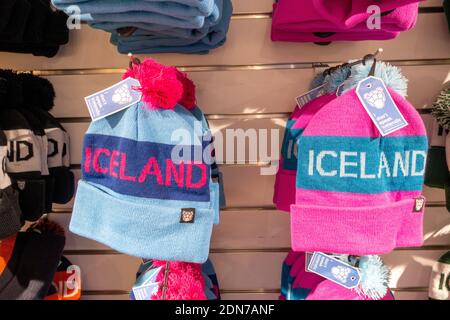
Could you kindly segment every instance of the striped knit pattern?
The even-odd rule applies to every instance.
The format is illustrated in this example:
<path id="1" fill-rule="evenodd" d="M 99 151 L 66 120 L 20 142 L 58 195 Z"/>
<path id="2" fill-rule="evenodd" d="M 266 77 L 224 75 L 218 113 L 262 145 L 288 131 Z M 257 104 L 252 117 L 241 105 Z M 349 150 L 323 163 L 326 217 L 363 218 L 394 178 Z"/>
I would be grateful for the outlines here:
<path id="1" fill-rule="evenodd" d="M 381 136 L 361 104 L 353 89 L 321 108 L 311 120 L 299 140 L 299 154 L 296 187 L 296 204 L 291 206 L 291 226 L 292 248 L 296 251 L 315 251 L 363 255 L 388 253 L 396 247 L 420 246 L 423 241 L 422 228 L 424 201 L 421 195 L 428 142 L 423 122 L 414 107 L 395 92 L 389 89 L 391 95 L 409 125 L 385 137 Z"/>

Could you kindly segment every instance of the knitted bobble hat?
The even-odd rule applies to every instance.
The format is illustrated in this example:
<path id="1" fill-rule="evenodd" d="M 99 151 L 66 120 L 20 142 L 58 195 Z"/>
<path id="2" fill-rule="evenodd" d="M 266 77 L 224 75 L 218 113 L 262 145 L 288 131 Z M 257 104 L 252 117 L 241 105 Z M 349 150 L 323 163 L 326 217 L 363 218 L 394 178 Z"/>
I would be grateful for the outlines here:
<path id="1" fill-rule="evenodd" d="M 450 300 L 450 251 L 440 257 L 439 259 L 433 266 L 430 278 L 429 288 L 428 295 L 430 299 L 435 300 Z"/>
<path id="2" fill-rule="evenodd" d="M 28 113 L 37 120 L 38 124 L 43 130 L 46 136 L 47 142 L 47 146 L 45 156 L 53 187 L 51 189 L 47 185 L 47 193 L 48 201 L 60 204 L 64 204 L 72 199 L 74 192 L 74 176 L 70 169 L 70 162 L 69 145 L 70 139 L 68 134 L 64 128 L 48 111 L 53 107 L 54 103 L 55 94 L 53 86 L 47 79 L 28 74 L 20 74 L 18 75 L 27 91 L 27 100 L 21 111 L 23 114 Z"/>
<path id="3" fill-rule="evenodd" d="M 174 261 L 167 264 L 166 261 L 154 261 L 153 263 L 154 267 L 160 267 L 162 268 L 156 278 L 156 282 L 160 284 L 156 293 L 152 295 L 152 300 L 207 300 L 204 292 L 205 286 L 205 281 L 202 275 L 200 264 L 189 263 Z"/>
<path id="4" fill-rule="evenodd" d="M 45 180 L 42 175 L 42 157 L 41 155 L 43 151 L 40 147 L 40 141 L 34 133 L 30 125 L 19 111 L 12 109 L 0 109 L 0 130 L 3 130 L 8 142 L 8 155 L 6 159 L 6 170 L 11 178 L 14 188 L 19 191 L 19 201 L 23 220 L 37 221 L 46 210 L 46 197 Z"/>
<path id="5" fill-rule="evenodd" d="M 442 90 L 432 108 L 432 114 L 436 120 L 432 138 L 436 137 L 436 139 L 431 141 L 437 141 L 437 145 L 430 148 L 430 153 L 426 174 L 427 179 L 426 182 L 431 182 L 438 187 L 445 188 L 447 210 L 450 211 L 450 133 L 450 87 Z"/>
<path id="6" fill-rule="evenodd" d="M 424 199 L 421 195 L 428 142 L 423 122 L 415 109 L 405 99 L 392 89 L 388 88 L 392 98 L 409 125 L 385 137 L 381 136 L 359 100 L 354 89 L 350 90 L 322 107 L 310 121 L 299 140 L 299 154 L 296 187 L 296 204 L 291 206 L 291 222 L 292 248 L 297 251 L 315 251 L 364 255 L 387 253 L 396 247 L 419 246 L 423 243 L 422 227 Z"/>
<path id="7" fill-rule="evenodd" d="M 13 251 L 5 269 L 0 277 L 0 300 L 39 300 L 44 299 L 50 287 L 64 247 L 65 241 L 64 230 L 57 224 L 46 219 L 42 219 L 36 224 L 32 226 L 25 232 L 19 232 L 16 238 Z"/>
<path id="8" fill-rule="evenodd" d="M 210 161 L 202 156 L 207 145 L 194 134 L 193 124 L 197 120 L 190 112 L 177 103 L 182 97 L 183 88 L 174 69 L 148 59 L 126 71 L 125 77 L 132 76 L 140 81 L 140 86 L 132 89 L 142 92 L 142 101 L 120 112 L 91 123 L 84 139 L 82 162 L 82 178 L 79 182 L 70 227 L 72 232 L 101 242 L 119 251 L 143 258 L 203 263 L 208 257 L 211 233 L 215 214 L 210 191 Z"/>
<path id="9" fill-rule="evenodd" d="M 325 280 L 318 284 L 311 292 L 307 297 L 306 300 L 375 300 L 360 294 L 354 290 L 346 288 L 329 280 Z M 379 300 L 395 300 L 394 296 L 389 289 L 385 296 Z"/>
<path id="10" fill-rule="evenodd" d="M 6 26 L 7 26 L 16 1 L 14 0 L 2 0 L 0 4 L 0 34 Z"/>
<path id="11" fill-rule="evenodd" d="M 312 100 L 301 108 L 296 106 L 293 112 L 290 116 L 287 122 L 281 150 L 280 162 L 276 176 L 273 201 L 277 209 L 288 212 L 290 211 L 290 207 L 295 201 L 295 183 L 297 167 L 298 140 L 311 119 L 322 107 L 336 97 L 335 93 L 339 86 L 348 78 L 350 71 L 350 67 L 342 67 L 327 75 L 321 73 L 312 80 L 310 87 L 313 89 L 323 85 L 323 95 Z"/>
<path id="12" fill-rule="evenodd" d="M 223 179 L 221 179 L 221 174 L 215 161 L 215 153 L 213 141 L 214 137 L 213 137 L 207 120 L 201 109 L 197 106 L 196 99 L 196 87 L 192 80 L 188 78 L 187 74 L 176 70 L 178 80 L 183 84 L 183 94 L 179 104 L 181 105 L 190 111 L 197 121 L 193 123 L 194 129 L 199 137 L 209 143 L 208 151 L 212 161 L 211 166 L 211 178 L 210 183 L 211 201 L 214 207 L 215 215 L 214 224 L 219 224 L 220 218 L 220 210 L 225 204 L 225 197 L 223 187 Z M 192 122 L 192 117 L 186 117 L 187 122 Z"/>
<path id="13" fill-rule="evenodd" d="M 20 217 L 21 216 L 21 212 L 18 199 L 18 192 L 12 188 L 10 176 L 6 173 L 7 143 L 7 139 L 3 132 L 0 129 L 0 240 L 4 239 L 14 234 L 19 231 L 22 225 Z"/>

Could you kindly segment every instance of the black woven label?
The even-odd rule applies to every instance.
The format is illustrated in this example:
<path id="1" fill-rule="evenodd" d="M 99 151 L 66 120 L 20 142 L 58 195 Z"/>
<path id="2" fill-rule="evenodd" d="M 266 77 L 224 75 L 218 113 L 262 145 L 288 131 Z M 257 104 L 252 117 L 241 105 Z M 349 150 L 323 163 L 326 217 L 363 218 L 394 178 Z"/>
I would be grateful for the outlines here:
<path id="1" fill-rule="evenodd" d="M 182 208 L 181 211 L 180 219 L 180 223 L 194 223 L 195 217 L 195 208 Z"/>

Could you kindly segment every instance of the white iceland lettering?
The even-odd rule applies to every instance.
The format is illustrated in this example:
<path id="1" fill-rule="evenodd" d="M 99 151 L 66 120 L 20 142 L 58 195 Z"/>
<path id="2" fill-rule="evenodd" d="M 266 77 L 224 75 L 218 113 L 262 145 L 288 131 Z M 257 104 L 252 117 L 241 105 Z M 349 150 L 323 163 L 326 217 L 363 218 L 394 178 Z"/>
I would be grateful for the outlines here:
<path id="1" fill-rule="evenodd" d="M 375 158 L 366 152 L 346 151 L 342 151 L 338 152 L 330 150 L 325 150 L 318 152 L 309 149 L 308 156 L 308 175 L 312 176 L 316 175 L 328 177 L 332 177 L 337 176 L 347 178 L 371 179 L 389 177 L 397 178 L 410 176 L 415 177 L 424 175 L 426 158 L 426 151 L 420 150 L 411 150 L 394 152 L 388 157 L 385 152 L 380 152 Z"/>

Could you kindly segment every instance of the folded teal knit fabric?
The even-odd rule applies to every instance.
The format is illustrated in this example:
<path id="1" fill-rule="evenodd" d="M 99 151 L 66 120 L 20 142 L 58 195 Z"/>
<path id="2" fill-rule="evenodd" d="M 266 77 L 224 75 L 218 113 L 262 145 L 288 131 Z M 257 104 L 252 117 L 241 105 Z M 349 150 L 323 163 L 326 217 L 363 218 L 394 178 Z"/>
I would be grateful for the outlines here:
<path id="1" fill-rule="evenodd" d="M 217 5 L 214 1 L 211 11 L 206 15 L 191 7 L 174 2 L 167 1 L 163 2 L 157 2 L 142 0 L 94 0 L 65 4 L 58 4 L 58 0 L 52 0 L 54 5 L 59 9 L 64 10 L 70 14 L 71 5 L 75 4 L 80 10 L 80 20 L 90 22 L 128 22 L 149 23 L 182 28 L 202 28 L 206 20 L 217 22 L 220 16 L 220 11 Z"/>
<path id="2" fill-rule="evenodd" d="M 175 5 L 179 4 L 187 6 L 197 10 L 201 13 L 200 15 L 208 16 L 212 12 L 214 5 L 214 0 L 168 0 L 170 1 L 162 0 L 143 0 L 143 2 L 149 2 L 157 4 L 158 3 L 166 3 L 169 5 Z M 94 2 L 98 4 L 98 6 L 102 6 L 107 1 L 99 0 L 51 0 L 56 7 L 68 5 L 82 5 L 88 2 Z M 126 0 L 123 1 L 127 2 Z"/>
<path id="3" fill-rule="evenodd" d="M 136 11 L 153 12 L 175 17 L 186 18 L 198 16 L 207 16 L 212 15 L 215 5 L 210 6 L 209 11 L 203 12 L 197 8 L 183 4 L 169 1 L 156 1 L 134 0 L 90 0 L 82 2 L 70 3 L 61 3 L 62 0 L 54 0 L 51 2 L 61 10 L 67 10 L 72 5 L 77 5 L 81 13 L 89 18 L 89 14 L 109 14 Z"/>
<path id="4" fill-rule="evenodd" d="M 222 7 L 221 18 L 218 24 L 212 26 L 205 36 L 193 36 L 189 38 L 175 38 L 170 36 L 156 35 L 133 35 L 129 37 L 121 37 L 116 34 L 111 35 L 111 42 L 117 46 L 120 53 L 125 53 L 132 52 L 137 54 L 142 53 L 206 53 L 211 49 L 221 46 L 225 41 L 232 12 L 232 5 L 230 0 L 225 0 Z"/>

